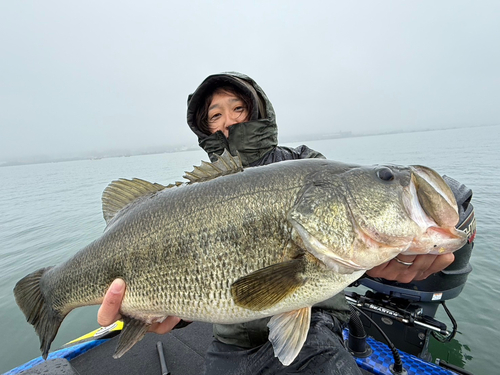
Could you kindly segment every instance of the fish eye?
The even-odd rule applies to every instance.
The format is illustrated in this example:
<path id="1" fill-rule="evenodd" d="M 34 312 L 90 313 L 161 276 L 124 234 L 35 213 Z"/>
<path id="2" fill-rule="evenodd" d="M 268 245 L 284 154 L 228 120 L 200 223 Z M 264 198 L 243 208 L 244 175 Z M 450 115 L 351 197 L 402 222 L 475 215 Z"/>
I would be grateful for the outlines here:
<path id="1" fill-rule="evenodd" d="M 394 180 L 395 177 L 391 169 L 386 167 L 381 167 L 383 168 L 378 169 L 376 173 L 379 178 L 384 181 L 390 181 Z"/>

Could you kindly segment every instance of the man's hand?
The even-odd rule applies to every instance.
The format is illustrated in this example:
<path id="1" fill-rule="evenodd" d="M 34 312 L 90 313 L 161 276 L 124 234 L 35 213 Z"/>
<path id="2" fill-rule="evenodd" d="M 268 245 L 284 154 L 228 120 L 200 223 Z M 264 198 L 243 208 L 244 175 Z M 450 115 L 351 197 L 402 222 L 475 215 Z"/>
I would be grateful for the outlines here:
<path id="1" fill-rule="evenodd" d="M 125 292 L 125 282 L 121 279 L 115 279 L 109 288 L 99 309 L 97 318 L 98 322 L 101 326 L 107 326 L 122 318 L 120 312 L 120 308 Z M 173 316 L 169 316 L 161 323 L 154 323 L 149 329 L 150 332 L 154 332 L 160 334 L 166 333 L 170 331 L 178 324 L 181 319 Z"/>
<path id="2" fill-rule="evenodd" d="M 394 259 L 378 266 L 366 272 L 367 276 L 396 281 L 403 283 L 407 283 L 414 281 L 422 280 L 433 274 L 442 270 L 450 265 L 454 260 L 453 252 L 448 254 L 438 255 L 427 254 L 421 255 L 398 255 L 397 257 L 401 262 L 414 263 L 409 266 L 399 263 Z"/>

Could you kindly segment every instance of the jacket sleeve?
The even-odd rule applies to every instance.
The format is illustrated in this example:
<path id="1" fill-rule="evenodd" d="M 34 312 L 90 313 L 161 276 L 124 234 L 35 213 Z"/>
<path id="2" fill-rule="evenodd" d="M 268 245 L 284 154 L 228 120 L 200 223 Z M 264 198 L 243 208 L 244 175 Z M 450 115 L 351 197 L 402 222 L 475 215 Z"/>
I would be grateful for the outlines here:
<path id="1" fill-rule="evenodd" d="M 299 146 L 294 149 L 297 154 L 299 159 L 313 158 L 326 159 L 326 157 L 319 152 L 312 149 L 307 146 L 303 145 Z"/>
<path id="2" fill-rule="evenodd" d="M 294 148 L 283 146 L 277 146 L 263 157 L 249 165 L 250 167 L 270 164 L 286 160 L 302 159 L 313 158 L 326 159 L 322 154 L 304 145 Z"/>

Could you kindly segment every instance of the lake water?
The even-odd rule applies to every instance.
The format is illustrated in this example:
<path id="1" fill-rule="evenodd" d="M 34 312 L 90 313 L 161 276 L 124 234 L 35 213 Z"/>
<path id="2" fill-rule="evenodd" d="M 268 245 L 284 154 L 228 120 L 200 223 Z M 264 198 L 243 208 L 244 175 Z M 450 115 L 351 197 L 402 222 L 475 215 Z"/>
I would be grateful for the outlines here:
<path id="1" fill-rule="evenodd" d="M 38 268 L 58 264 L 101 235 L 104 228 L 100 199 L 103 190 L 113 179 L 137 177 L 161 183 L 167 183 L 182 179 L 182 174 L 207 158 L 201 149 L 196 151 L 116 158 L 6 167 L 0 168 L 0 331 L 0 374 L 10 369 L 40 355 L 38 338 L 15 303 L 12 290 L 18 280 Z M 475 374 L 490 374 L 496 367 L 497 346 L 500 341 L 498 316 L 500 311 L 499 293 L 500 289 L 499 263 L 500 195 L 500 126 L 487 126 L 468 129 L 456 129 L 303 142 L 331 159 L 362 164 L 392 163 L 401 164 L 423 164 L 454 178 L 472 188 L 478 230 L 471 262 L 473 269 L 462 295 L 446 303 L 459 323 L 459 332 L 451 344 L 444 348 L 433 346 L 440 357 L 462 367 Z M 76 309 L 65 319 L 52 346 L 57 348 L 72 339 L 96 328 L 96 306 Z M 441 308 L 436 317 L 451 326 Z"/>

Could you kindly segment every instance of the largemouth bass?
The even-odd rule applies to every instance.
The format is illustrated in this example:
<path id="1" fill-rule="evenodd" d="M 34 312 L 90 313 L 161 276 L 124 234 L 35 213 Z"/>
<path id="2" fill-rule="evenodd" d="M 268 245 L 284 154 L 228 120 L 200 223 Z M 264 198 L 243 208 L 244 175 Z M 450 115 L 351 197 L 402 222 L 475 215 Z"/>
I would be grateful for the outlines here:
<path id="1" fill-rule="evenodd" d="M 137 179 L 113 181 L 103 192 L 103 211 L 107 226 L 102 236 L 81 250 L 63 264 L 38 270 L 20 280 L 13 289 L 17 303 L 40 338 L 42 356 L 46 358 L 53 340 L 63 319 L 73 308 L 101 303 L 108 287 L 115 278 L 123 278 L 127 286 L 121 309 L 124 320 L 124 328 L 114 356 L 120 357 L 145 335 L 150 325 L 172 315 L 188 320 L 227 324 L 249 321 L 270 316 L 269 335 L 275 354 L 284 365 L 290 364 L 300 351 L 308 333 L 312 305 L 332 297 L 361 276 L 366 271 L 401 254 L 443 254 L 459 249 L 466 242 L 466 234 L 454 228 L 459 219 L 456 201 L 452 192 L 440 176 L 430 168 L 419 166 L 406 167 L 393 165 L 359 166 L 317 159 L 287 161 L 243 170 L 238 158 L 225 153 L 216 163 L 204 163 L 185 176 L 190 182 L 167 187 Z"/>

